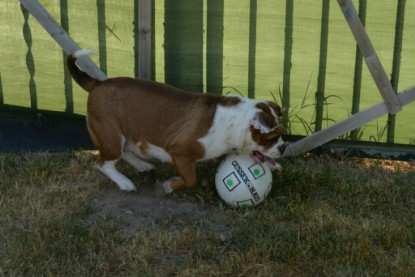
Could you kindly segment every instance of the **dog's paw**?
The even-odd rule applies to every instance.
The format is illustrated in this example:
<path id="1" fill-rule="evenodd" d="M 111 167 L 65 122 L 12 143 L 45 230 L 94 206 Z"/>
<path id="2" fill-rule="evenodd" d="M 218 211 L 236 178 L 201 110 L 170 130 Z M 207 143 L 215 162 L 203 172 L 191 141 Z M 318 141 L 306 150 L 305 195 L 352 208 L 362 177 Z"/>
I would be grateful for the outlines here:
<path id="1" fill-rule="evenodd" d="M 136 167 L 136 168 L 139 172 L 143 172 L 148 171 L 155 169 L 155 168 L 152 164 L 148 163 L 143 163 Z"/>
<path id="2" fill-rule="evenodd" d="M 162 186 L 163 187 L 166 194 L 171 194 L 174 190 L 178 188 L 177 185 L 177 183 L 182 183 L 182 179 L 179 177 L 173 177 L 163 183 Z M 173 183 L 175 183 L 174 185 L 173 187 Z M 182 185 L 178 186 L 181 187 L 181 186 Z"/>
<path id="3" fill-rule="evenodd" d="M 121 190 L 126 191 L 132 191 L 136 190 L 136 188 L 132 181 L 118 171 L 115 167 L 115 162 L 113 161 L 107 161 L 102 165 L 97 164 L 97 168 L 114 182 L 116 183 Z"/>
<path id="4" fill-rule="evenodd" d="M 201 186 L 204 187 L 208 187 L 209 185 L 209 183 L 207 179 L 203 179 L 201 182 Z"/>
<path id="5" fill-rule="evenodd" d="M 274 170 L 281 172 L 283 168 L 282 167 L 279 163 L 275 163 L 275 164 L 268 163 L 268 165 L 271 171 L 276 171 Z"/>
<path id="6" fill-rule="evenodd" d="M 171 182 L 168 180 L 166 181 L 162 184 L 162 186 L 166 194 L 170 194 L 174 191 L 172 187 L 171 186 Z"/>
<path id="7" fill-rule="evenodd" d="M 135 191 L 137 190 L 135 186 L 128 178 L 124 177 L 125 178 L 118 178 L 116 181 L 117 184 L 120 189 L 124 191 Z"/>

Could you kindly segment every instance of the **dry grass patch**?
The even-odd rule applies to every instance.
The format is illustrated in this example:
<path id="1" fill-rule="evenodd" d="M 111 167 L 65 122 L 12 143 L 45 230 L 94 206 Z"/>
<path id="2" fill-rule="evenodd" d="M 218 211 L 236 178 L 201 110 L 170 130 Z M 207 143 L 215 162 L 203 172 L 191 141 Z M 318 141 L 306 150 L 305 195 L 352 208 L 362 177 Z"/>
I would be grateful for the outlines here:
<path id="1" fill-rule="evenodd" d="M 408 163 L 347 158 L 342 160 L 312 156 L 282 161 L 285 171 L 274 175 L 274 187 L 269 197 L 263 205 L 254 208 L 243 210 L 226 207 L 217 196 L 213 183 L 213 176 L 218 160 L 198 165 L 199 179 L 206 179 L 209 186 L 199 186 L 192 190 L 177 192 L 170 196 L 160 195 L 156 185 L 174 172 L 170 165 L 158 164 L 157 170 L 147 173 L 137 173 L 124 163 L 119 168 L 139 185 L 136 193 L 121 192 L 94 168 L 95 152 L 0 154 L 0 275 L 66 275 L 209 276 L 359 276 L 363 275 L 384 276 L 409 276 L 415 274 L 415 172 L 413 163 Z"/>

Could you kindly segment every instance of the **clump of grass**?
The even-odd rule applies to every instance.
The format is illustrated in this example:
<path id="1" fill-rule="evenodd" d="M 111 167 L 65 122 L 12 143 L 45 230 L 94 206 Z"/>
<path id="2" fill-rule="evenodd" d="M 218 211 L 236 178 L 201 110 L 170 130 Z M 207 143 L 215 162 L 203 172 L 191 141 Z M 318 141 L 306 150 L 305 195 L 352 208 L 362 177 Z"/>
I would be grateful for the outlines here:
<path id="1" fill-rule="evenodd" d="M 415 269 L 415 209 L 414 164 L 349 158 L 339 159 L 309 156 L 283 161 L 283 173 L 275 173 L 273 190 L 263 205 L 248 209 L 233 209 L 222 204 L 215 191 L 212 180 L 217 161 L 198 165 L 198 175 L 208 180 L 209 186 L 199 186 L 189 191 L 178 192 L 167 198 L 177 203 L 192 202 L 198 210 L 207 210 L 210 218 L 188 218 L 178 210 L 175 215 L 159 219 L 149 228 L 137 230 L 133 235 L 125 236 L 119 231 L 126 223 L 115 213 L 92 221 L 87 219 L 96 212 L 90 205 L 92 199 L 102 190 L 118 190 L 115 186 L 93 168 L 95 154 L 90 152 L 72 152 L 59 154 L 42 153 L 24 154 L 0 154 L 0 275 L 72 275 L 207 276 L 357 276 L 365 275 L 380 276 L 411 276 Z M 174 172 L 170 165 L 159 164 L 156 171 L 149 173 L 134 173 L 127 164 L 121 164 L 120 169 L 142 187 L 150 188 L 161 179 L 167 178 Z M 222 227 L 228 231 L 225 236 L 216 231 Z M 155 199 L 154 206 L 158 205 L 161 199 Z M 119 197 L 130 195 L 120 193 Z"/>

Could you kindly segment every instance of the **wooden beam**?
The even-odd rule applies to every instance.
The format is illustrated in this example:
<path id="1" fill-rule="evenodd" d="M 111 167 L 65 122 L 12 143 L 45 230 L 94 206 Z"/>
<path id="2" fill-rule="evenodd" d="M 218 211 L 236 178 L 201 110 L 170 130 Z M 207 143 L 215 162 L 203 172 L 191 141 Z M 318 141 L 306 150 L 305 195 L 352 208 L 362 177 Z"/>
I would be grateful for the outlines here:
<path id="1" fill-rule="evenodd" d="M 378 89 L 382 96 L 390 114 L 395 114 L 402 110 L 402 106 L 398 99 L 389 79 L 388 78 L 371 42 L 351 0 L 338 0 L 338 2 L 361 51 L 370 72 L 376 84 Z"/>
<path id="2" fill-rule="evenodd" d="M 152 0 L 135 0 L 138 1 L 138 59 L 137 63 L 138 71 L 138 77 L 144 79 L 151 79 L 152 65 Z"/>
<path id="3" fill-rule="evenodd" d="M 73 53 L 77 50 L 81 49 L 80 47 L 67 33 L 48 12 L 37 0 L 20 0 L 21 5 L 37 20 L 50 35 L 62 48 L 67 54 Z M 77 61 L 77 64 L 85 71 L 92 76 L 100 80 L 104 80 L 108 78 L 86 55 Z"/>
<path id="4" fill-rule="evenodd" d="M 315 133 L 296 142 L 288 145 L 282 157 L 292 157 L 300 155 L 308 151 L 324 144 L 340 136 L 374 120 L 388 113 L 389 112 L 388 108 L 384 102 L 383 102 L 366 110 L 353 115 L 347 119 Z M 404 105 L 415 101 L 415 87 L 414 87 L 402 93 L 397 95 L 398 100 Z"/>

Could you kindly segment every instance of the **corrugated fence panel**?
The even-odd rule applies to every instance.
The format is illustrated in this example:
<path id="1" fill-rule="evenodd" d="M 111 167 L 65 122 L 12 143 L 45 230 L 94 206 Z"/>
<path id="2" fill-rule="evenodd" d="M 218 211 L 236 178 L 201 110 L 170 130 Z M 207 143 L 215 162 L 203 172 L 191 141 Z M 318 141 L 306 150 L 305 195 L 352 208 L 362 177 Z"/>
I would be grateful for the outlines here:
<path id="1" fill-rule="evenodd" d="M 225 1 L 224 12 L 224 52 L 223 67 L 224 93 L 240 93 L 247 96 L 248 86 L 248 64 L 249 42 L 249 21 L 250 5 L 249 1 L 229 0 L 231 1 Z"/>
<path id="2" fill-rule="evenodd" d="M 321 17 L 322 9 L 320 1 L 311 3 L 305 0 L 294 1 L 293 36 L 292 62 L 290 92 L 290 120 L 292 123 L 292 133 L 310 134 L 314 131 L 315 109 L 315 94 L 317 87 L 317 82 L 319 63 L 320 38 L 321 26 Z"/>
<path id="3" fill-rule="evenodd" d="M 325 95 L 327 99 L 324 112 L 326 119 L 321 126 L 324 128 L 333 123 L 349 117 L 352 110 L 352 100 L 355 69 L 356 43 L 344 17 L 336 2 L 332 2 L 330 8 L 329 25 L 328 51 Z"/>
<path id="4" fill-rule="evenodd" d="M 33 42 L 32 46 L 34 74 L 33 79 L 36 85 L 37 97 L 37 108 L 42 109 L 60 111 L 65 111 L 66 107 L 64 80 L 64 75 L 62 51 L 60 47 L 52 40 L 49 35 L 30 14 L 29 18 L 32 40 Z M 45 7 L 51 14 L 55 18 L 60 19 L 60 7 L 59 2 L 49 1 L 45 3 Z M 28 71 L 32 70 L 28 64 Z"/>
<path id="5" fill-rule="evenodd" d="M 397 1 L 380 0 L 375 2 L 371 1 L 367 1 L 366 29 L 371 39 L 373 45 L 377 53 L 388 76 L 392 73 L 392 65 L 394 44 Z M 382 101 L 382 98 L 374 85 L 373 79 L 366 67 L 364 66 L 362 77 L 361 100 L 360 106 L 361 110 L 365 109 L 371 106 L 375 103 Z M 363 127 L 362 131 L 363 133 L 361 139 L 379 142 L 386 142 L 387 136 L 387 116 L 385 116 Z"/>
<path id="6" fill-rule="evenodd" d="M 336 1 L 232 0 L 209 1 L 205 0 L 154 0 L 154 75 L 156 80 L 194 91 L 207 90 L 216 93 L 236 93 L 260 99 L 275 99 L 289 108 L 284 121 L 290 134 L 307 135 L 331 125 L 377 103 L 382 99 L 370 74 L 356 51 L 356 43 Z M 64 56 L 61 50 L 30 14 L 22 12 L 18 1 L 1 1 L 0 9 L 0 104 L 81 114 L 85 114 L 87 94 L 71 81 L 64 68 Z M 41 0 L 42 4 L 82 47 L 97 50 L 97 54 L 91 57 L 110 77 L 121 76 L 135 76 L 135 41 L 134 24 L 137 12 L 134 0 L 126 1 Z M 354 0 L 354 4 L 359 11 L 366 13 L 364 20 L 368 34 L 388 75 L 392 74 L 392 65 L 397 49 L 395 44 L 398 4 L 405 2 L 404 16 L 400 16 L 403 28 L 401 62 L 400 68 L 395 58 L 395 74 L 399 71 L 399 80 L 394 85 L 402 91 L 414 84 L 415 32 L 415 3 L 411 1 L 380 1 Z M 412 123 L 415 113 L 414 104 L 404 107 L 404 112 L 396 116 L 395 126 L 391 126 L 387 132 L 388 116 L 383 117 L 343 137 L 378 142 L 386 142 L 387 137 L 396 143 L 415 144 L 415 127 Z"/>
<path id="7" fill-rule="evenodd" d="M 216 1 L 208 1 L 206 8 L 206 48 L 206 90 L 212 93 L 219 94 L 223 94 L 223 64 L 222 66 L 223 58 L 223 44 L 224 30 L 223 26 L 224 22 L 224 0 L 220 0 Z"/>
<path id="8" fill-rule="evenodd" d="M 415 60 L 414 56 L 415 50 L 415 17 L 413 16 L 415 13 L 415 1 L 410 1 L 406 0 L 405 17 L 403 37 L 402 47 L 401 62 L 399 84 L 399 90 L 403 90 L 407 89 L 413 85 L 415 80 L 414 76 L 415 68 Z M 397 114 L 397 118 L 395 132 L 395 143 L 410 144 L 415 144 L 415 131 L 413 118 L 415 118 L 415 105 L 404 106 L 402 114 Z"/>
<path id="9" fill-rule="evenodd" d="M 177 87 L 191 91 L 199 92 L 203 91 L 203 0 L 183 0 L 181 1 L 165 1 L 165 19 L 164 32 L 165 38 L 164 42 L 165 58 L 165 81 L 168 83 Z"/>
<path id="10" fill-rule="evenodd" d="M 118 0 L 116 1 L 106 1 L 106 9 L 105 13 L 106 17 L 105 35 L 107 48 L 107 68 L 108 76 L 126 76 L 135 77 L 134 64 L 134 1 L 128 1 Z"/>
<path id="11" fill-rule="evenodd" d="M 71 0 L 69 3 L 69 33 L 82 48 L 95 50 L 96 54 L 90 57 L 100 68 L 110 76 L 114 77 L 119 76 L 127 76 L 134 77 L 134 19 L 134 1 L 93 1 Z M 79 86 L 74 85 L 73 93 L 74 95 L 74 112 L 82 114 L 86 113 L 86 100 L 87 94 Z M 98 20 L 98 14 L 106 19 Z M 105 5 L 101 3 L 105 2 Z"/>
<path id="12" fill-rule="evenodd" d="M 17 106 L 30 107 L 29 86 L 29 75 L 26 63 L 27 46 L 23 37 L 23 28 L 24 20 L 18 1 L 2 1 L 0 4 L 0 31 L 1 59 L 0 68 L 2 79 L 2 87 L 4 104 L 17 105 Z"/>
<path id="13" fill-rule="evenodd" d="M 283 82 L 284 48 L 284 43 L 285 35 L 283 27 L 285 23 L 285 1 L 258 1 L 257 10 L 258 15 L 257 20 L 256 65 L 255 84 L 255 93 L 257 98 L 266 99 L 272 99 L 271 95 L 272 93 L 277 99 L 282 89 Z"/>

